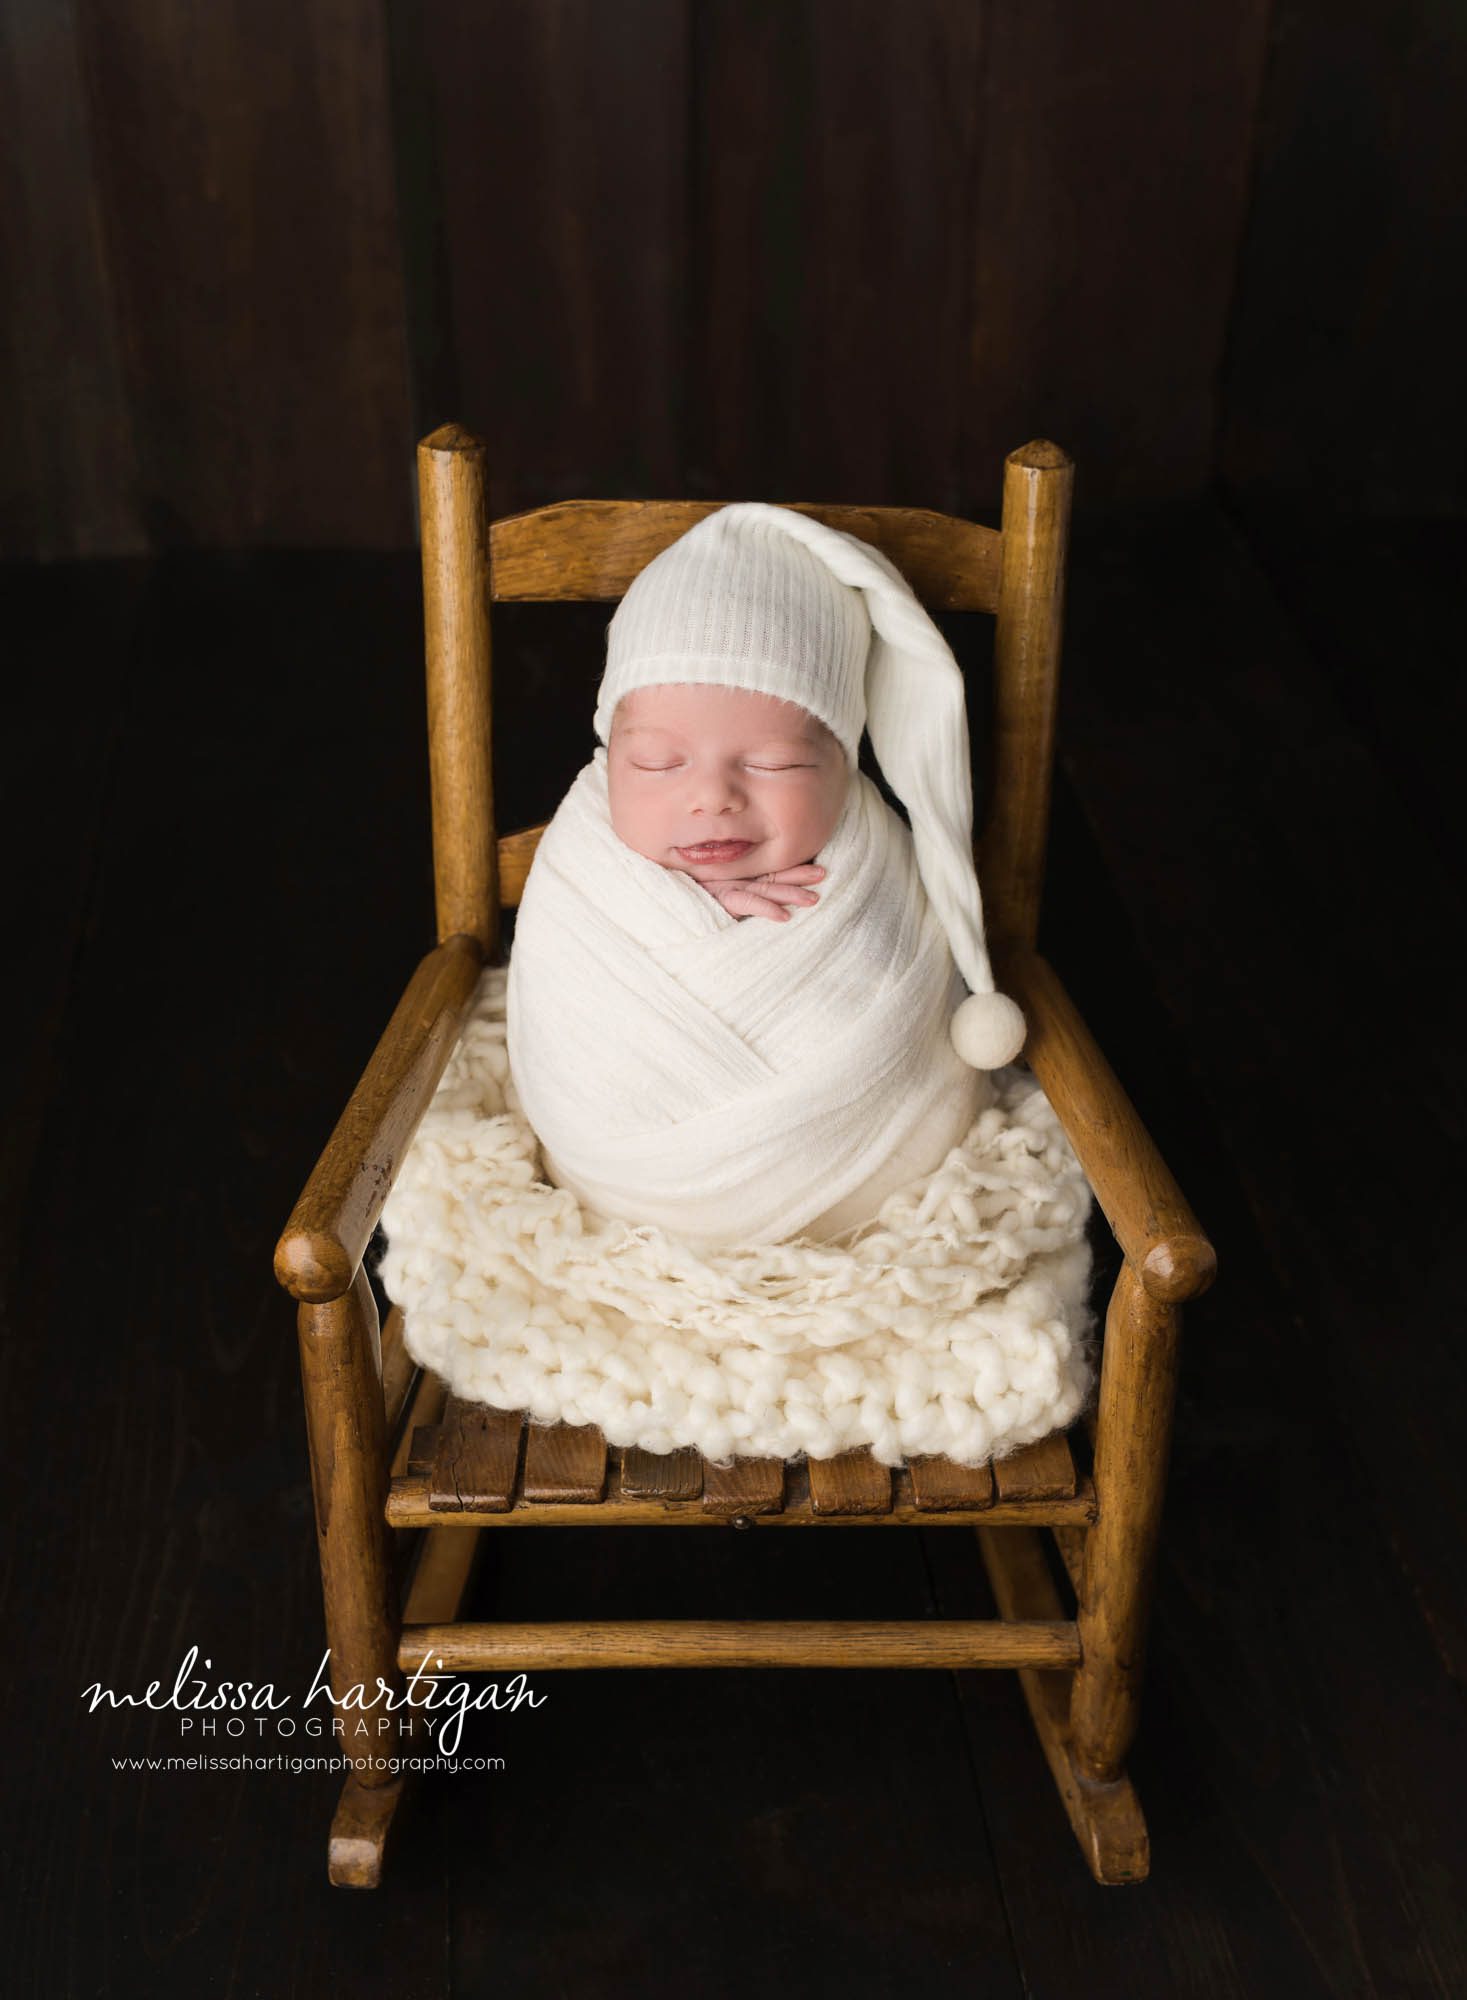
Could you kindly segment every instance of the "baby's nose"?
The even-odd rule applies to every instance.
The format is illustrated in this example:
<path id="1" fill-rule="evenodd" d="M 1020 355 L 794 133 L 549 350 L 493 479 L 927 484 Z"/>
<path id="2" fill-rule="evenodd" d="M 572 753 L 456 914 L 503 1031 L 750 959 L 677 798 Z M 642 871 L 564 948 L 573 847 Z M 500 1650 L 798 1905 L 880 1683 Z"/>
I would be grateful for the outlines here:
<path id="1" fill-rule="evenodd" d="M 735 773 L 710 772 L 694 778 L 692 782 L 692 793 L 695 804 L 706 810 L 716 810 L 728 804 L 738 802 L 742 797 L 742 790 Z"/>

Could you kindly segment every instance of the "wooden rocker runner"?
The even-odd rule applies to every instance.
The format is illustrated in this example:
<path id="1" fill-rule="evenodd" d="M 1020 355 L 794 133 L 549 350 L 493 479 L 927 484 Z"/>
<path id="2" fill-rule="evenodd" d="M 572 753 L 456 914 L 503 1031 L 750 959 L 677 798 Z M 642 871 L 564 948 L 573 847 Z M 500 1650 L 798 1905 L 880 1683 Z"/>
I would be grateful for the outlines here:
<path id="1" fill-rule="evenodd" d="M 488 522 L 483 443 L 449 424 L 418 444 L 438 944 L 418 965 L 277 1245 L 274 1272 L 298 1304 L 298 1329 L 333 1692 L 382 1683 L 399 1695 L 427 1651 L 444 1672 L 629 1666 L 1014 1668 L 1072 1827 L 1098 1883 L 1139 1882 L 1149 1871 L 1148 1833 L 1124 1764 L 1137 1727 L 1149 1603 L 1173 1421 L 1181 1305 L 1213 1282 L 1216 1254 L 1036 939 L 1050 806 L 1072 461 L 1053 443 L 1035 440 L 1005 460 L 1001 530 L 916 508 L 802 507 L 884 550 L 930 609 L 980 610 L 995 616 L 992 780 L 977 850 L 995 972 L 1030 1024 L 1023 1058 L 1053 1105 L 1125 1258 L 1105 1316 L 1097 1408 L 1084 1424 L 976 1471 L 933 1457 L 891 1471 L 863 1451 L 824 1461 L 737 1460 L 726 1470 L 687 1450 L 660 1457 L 610 1446 L 596 1427 L 550 1426 L 456 1398 L 406 1353 L 397 1309 L 381 1325 L 363 1260 L 399 1167 L 454 1047 L 484 964 L 500 962 L 500 910 L 517 906 L 542 826 L 497 837 L 491 784 L 491 602 L 618 600 L 642 567 L 719 502 L 568 501 Z M 872 1621 L 626 1620 L 499 1624 L 460 1621 L 481 1530 L 569 1525 L 721 1527 L 973 1527 L 1000 1615 L 996 1620 Z M 330 1832 L 328 1877 L 341 1886 L 375 1887 L 405 1776 L 346 1746 L 353 1761 Z M 1050 1566 L 1044 1535 L 1052 1535 L 1063 1565 Z"/>

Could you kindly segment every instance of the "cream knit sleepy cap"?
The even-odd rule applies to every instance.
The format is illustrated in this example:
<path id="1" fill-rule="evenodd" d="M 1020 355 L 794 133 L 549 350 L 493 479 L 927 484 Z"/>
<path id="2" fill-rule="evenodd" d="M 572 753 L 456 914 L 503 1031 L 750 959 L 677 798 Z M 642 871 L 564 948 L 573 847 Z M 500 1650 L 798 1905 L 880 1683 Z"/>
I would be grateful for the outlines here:
<path id="1" fill-rule="evenodd" d="M 970 992 L 953 1017 L 950 1036 L 959 1055 L 975 1069 L 994 1069 L 1015 1059 L 1027 1032 L 1019 1006 L 994 990 L 973 853 L 973 803 L 964 681 L 954 654 L 898 569 L 875 547 L 792 509 L 760 502 L 727 504 L 699 522 L 637 573 L 609 624 L 606 668 L 598 689 L 594 733 L 607 746 L 616 703 L 633 688 L 670 683 L 706 683 L 767 693 L 799 704 L 833 731 L 854 773 L 864 724 L 883 775 L 909 814 L 919 874 Z"/>

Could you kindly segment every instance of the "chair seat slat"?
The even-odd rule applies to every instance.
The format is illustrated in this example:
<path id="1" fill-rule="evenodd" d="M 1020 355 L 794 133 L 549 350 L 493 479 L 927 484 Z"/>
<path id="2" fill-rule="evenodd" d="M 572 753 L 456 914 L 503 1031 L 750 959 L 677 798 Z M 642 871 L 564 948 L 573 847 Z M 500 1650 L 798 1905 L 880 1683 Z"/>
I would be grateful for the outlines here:
<path id="1" fill-rule="evenodd" d="M 940 1455 L 909 1459 L 908 1465 L 914 1502 L 922 1510 L 938 1512 L 962 1508 L 984 1507 L 993 1504 L 994 1490 L 992 1467 L 988 1463 L 970 1469 Z"/>
<path id="2" fill-rule="evenodd" d="M 999 1494 L 1007 1500 L 1055 1498 L 1071 1495 L 1077 1490 L 1075 1468 L 1067 1439 L 1063 1433 L 1055 1433 L 994 1462 L 994 1476 Z"/>
<path id="3" fill-rule="evenodd" d="M 734 1458 L 726 1469 L 705 1460 L 703 1468 L 703 1507 L 706 1512 L 732 1516 L 776 1512 L 783 1508 L 785 1465 L 780 1459 Z"/>
<path id="4" fill-rule="evenodd" d="M 434 1440 L 430 1479 L 429 1505 L 433 1511 L 458 1512 L 467 1509 L 498 1512 L 508 1510 L 513 1503 L 522 1414 L 449 1397 Z"/>
<path id="5" fill-rule="evenodd" d="M 620 1486 L 622 1495 L 630 1498 L 696 1499 L 702 1491 L 703 1461 L 694 1448 L 682 1448 L 666 1454 L 654 1454 L 632 1446 L 623 1453 Z"/>
<path id="6" fill-rule="evenodd" d="M 607 1445 L 602 1431 L 595 1425 L 542 1424 L 534 1421 L 527 1424 L 522 1495 L 527 1503 L 599 1502 L 604 1499 L 607 1473 Z"/>
<path id="7" fill-rule="evenodd" d="M 831 1458 L 807 1461 L 811 1508 L 817 1515 L 889 1513 L 892 1505 L 892 1482 L 891 1469 L 875 1460 L 867 1447 L 847 1451 Z"/>

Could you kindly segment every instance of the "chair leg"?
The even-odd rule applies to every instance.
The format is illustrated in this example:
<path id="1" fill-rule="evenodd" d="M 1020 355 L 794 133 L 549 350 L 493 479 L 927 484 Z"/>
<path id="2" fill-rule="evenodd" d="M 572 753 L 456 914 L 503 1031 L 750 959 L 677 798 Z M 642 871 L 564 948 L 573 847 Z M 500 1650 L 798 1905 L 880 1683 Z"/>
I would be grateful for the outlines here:
<path id="1" fill-rule="evenodd" d="M 371 1788 L 360 1786 L 354 1773 L 346 1780 L 332 1825 L 329 1850 L 329 1879 L 336 1886 L 372 1888 L 380 1884 L 386 1844 L 403 1797 L 417 1776 L 410 1768 L 388 1783 Z M 420 1531 L 404 1603 L 401 1624 L 447 1624 L 459 1619 L 485 1540 L 486 1530 L 446 1525 Z"/>
<path id="2" fill-rule="evenodd" d="M 368 1889 L 380 1886 L 388 1835 L 412 1773 L 403 1771 L 385 1783 L 366 1786 L 353 1771 L 347 1775 L 332 1822 L 328 1846 L 328 1879 L 333 1886 Z"/>
<path id="3" fill-rule="evenodd" d="M 405 1685 L 396 1657 L 401 1622 L 394 1591 L 391 1535 L 384 1515 L 389 1471 L 377 1312 L 365 1271 L 359 1268 L 350 1290 L 331 1302 L 299 1306 L 298 1329 L 329 1653 L 329 1680 L 342 1749 L 354 1765 L 341 1806 L 357 1833 L 380 1819 L 401 1787 L 401 1773 L 391 1767 L 395 1753 L 412 1746 L 407 1733 L 418 1716 L 401 1706 Z M 353 1873 L 337 1876 L 333 1849 L 332 1880 L 359 1880 Z M 399 1705 L 388 1714 L 384 1687 Z"/>
<path id="4" fill-rule="evenodd" d="M 1064 1670 L 1019 1668 L 1020 1685 L 1044 1753 L 1076 1837 L 1095 1881 L 1109 1886 L 1144 1880 L 1149 1870 L 1149 1842 L 1142 1812 L 1130 1781 L 1122 1771 L 1111 1782 L 1095 1783 L 1077 1765 L 1070 1735 L 1069 1707 L 1074 1675 Z M 975 1531 L 999 1613 L 1006 1620 L 1058 1619 L 1066 1616 L 1045 1559 L 1042 1530 L 1015 1526 L 979 1527 Z"/>
<path id="5" fill-rule="evenodd" d="M 1129 1261 L 1120 1271 L 1107 1313 L 1095 1447 L 1094 1476 L 1098 1514 L 1087 1534 L 1077 1613 L 1083 1660 L 1074 1677 L 1070 1709 L 1070 1733 L 1077 1765 L 1089 1779 L 1102 1783 L 1118 1778 L 1137 1729 L 1153 1577 L 1170 1448 L 1178 1359 L 1179 1307 L 1152 1299 Z"/>

